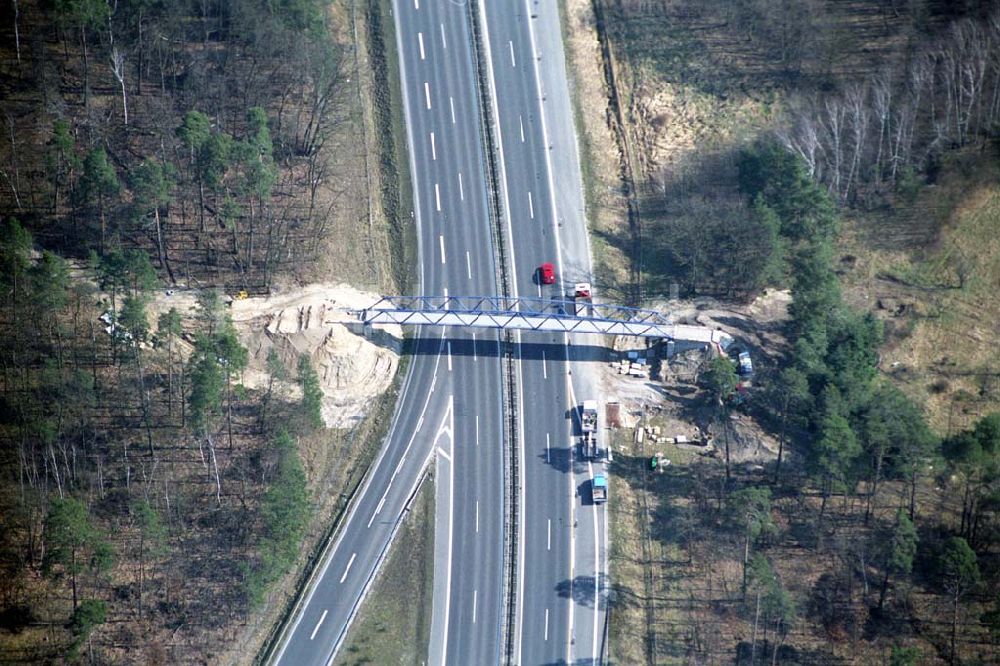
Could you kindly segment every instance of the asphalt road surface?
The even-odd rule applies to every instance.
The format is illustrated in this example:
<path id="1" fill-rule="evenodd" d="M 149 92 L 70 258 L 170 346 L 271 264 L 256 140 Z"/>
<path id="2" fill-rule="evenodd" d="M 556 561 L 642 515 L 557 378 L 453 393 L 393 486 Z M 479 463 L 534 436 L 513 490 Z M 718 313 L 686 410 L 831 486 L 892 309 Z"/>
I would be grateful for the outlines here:
<path id="1" fill-rule="evenodd" d="M 386 552 L 426 463 L 435 456 L 438 507 L 435 546 L 435 593 L 431 645 L 432 663 L 497 663 L 500 653 L 503 506 L 499 360 L 496 335 L 450 330 L 421 330 L 391 430 L 381 452 L 291 626 L 274 662 L 291 666 L 328 663 L 338 648 Z M 396 0 L 394 8 L 415 203 L 423 294 L 495 294 L 495 268 L 486 211 L 485 185 L 468 11 L 464 5 L 442 1 Z"/>
<path id="2" fill-rule="evenodd" d="M 569 336 L 525 332 L 523 336 L 519 378 L 523 415 L 523 450 L 518 602 L 514 658 L 519 664 L 600 663 L 603 653 L 606 576 L 606 528 L 604 507 L 591 504 L 590 478 L 603 465 L 582 460 L 577 445 L 580 402 L 599 397 L 591 359 L 580 358 Z M 504 206 L 513 253 L 518 294 L 564 299 L 575 281 L 591 281 L 580 174 L 556 3 L 525 1 L 481 4 L 491 63 L 490 72 L 494 118 L 500 134 Z M 556 264 L 558 280 L 556 285 L 539 285 L 536 268 L 545 261 Z"/>

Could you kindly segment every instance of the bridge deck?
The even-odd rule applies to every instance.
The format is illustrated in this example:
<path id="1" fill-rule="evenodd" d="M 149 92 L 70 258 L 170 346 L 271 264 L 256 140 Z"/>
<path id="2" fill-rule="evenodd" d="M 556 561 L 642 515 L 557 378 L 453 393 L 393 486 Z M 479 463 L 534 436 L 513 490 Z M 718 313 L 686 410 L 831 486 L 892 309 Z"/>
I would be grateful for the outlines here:
<path id="1" fill-rule="evenodd" d="M 374 305 L 354 313 L 360 321 L 369 324 L 384 324 L 469 327 L 528 330 L 567 333 L 581 333 L 654 337 L 694 343 L 727 345 L 731 338 L 723 331 L 701 326 L 674 323 L 666 316 L 656 311 L 601 304 L 586 304 L 581 306 L 586 314 L 575 314 L 577 304 L 573 302 L 532 298 L 474 297 L 384 297 Z"/>

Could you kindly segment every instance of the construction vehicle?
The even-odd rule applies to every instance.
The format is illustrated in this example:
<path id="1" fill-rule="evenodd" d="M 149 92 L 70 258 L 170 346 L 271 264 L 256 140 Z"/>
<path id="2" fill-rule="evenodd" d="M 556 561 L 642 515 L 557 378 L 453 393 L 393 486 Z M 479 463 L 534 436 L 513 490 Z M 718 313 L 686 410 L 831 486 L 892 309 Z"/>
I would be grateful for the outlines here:
<path id="1" fill-rule="evenodd" d="M 578 316 L 593 316 L 593 309 L 591 283 L 582 282 L 575 284 L 573 296 L 574 298 L 574 314 Z"/>
<path id="2" fill-rule="evenodd" d="M 596 400 L 585 400 L 582 405 L 581 416 L 581 449 L 584 457 L 588 459 L 594 459 L 598 457 L 597 429 L 598 413 L 598 404 Z"/>
<path id="3" fill-rule="evenodd" d="M 607 501 L 608 493 L 608 484 L 607 477 L 603 474 L 596 474 L 592 477 L 591 484 L 592 500 L 594 504 L 599 504 Z"/>

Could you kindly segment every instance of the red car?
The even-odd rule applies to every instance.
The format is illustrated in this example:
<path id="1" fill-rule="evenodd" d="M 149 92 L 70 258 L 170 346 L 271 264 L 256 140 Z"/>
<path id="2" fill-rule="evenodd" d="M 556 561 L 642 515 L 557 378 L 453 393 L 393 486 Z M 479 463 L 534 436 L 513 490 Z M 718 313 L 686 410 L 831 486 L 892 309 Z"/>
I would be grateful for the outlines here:
<path id="1" fill-rule="evenodd" d="M 553 264 L 549 263 L 543 263 L 538 269 L 539 283 L 546 285 L 556 284 L 556 277 Z"/>

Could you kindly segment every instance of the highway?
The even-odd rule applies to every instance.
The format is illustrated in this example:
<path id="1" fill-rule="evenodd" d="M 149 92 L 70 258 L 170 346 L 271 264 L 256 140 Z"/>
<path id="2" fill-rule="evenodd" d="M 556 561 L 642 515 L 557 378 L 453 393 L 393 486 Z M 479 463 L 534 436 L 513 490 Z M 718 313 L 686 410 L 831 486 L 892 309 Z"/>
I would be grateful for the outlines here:
<path id="1" fill-rule="evenodd" d="M 516 292 L 557 297 L 577 280 L 591 278 L 579 165 L 555 3 L 516 2 L 470 4 L 438 0 L 393 0 L 414 195 L 422 294 L 496 294 L 494 258 L 488 216 L 480 115 L 469 11 L 478 11 L 492 94 L 490 114 L 499 139 L 500 187 Z M 503 522 L 501 379 L 497 335 L 448 328 L 442 333 L 420 332 L 395 419 L 382 451 L 292 623 L 273 663 L 325 665 L 339 648 L 385 554 L 427 462 L 436 461 L 435 583 L 428 663 L 489 664 L 501 661 Z M 574 455 L 572 438 L 578 429 L 575 409 L 584 398 L 599 398 L 596 382 L 584 359 L 577 359 L 570 335 L 524 333 L 517 377 L 521 402 L 521 485 L 517 598 L 513 662 L 521 664 L 597 663 L 602 655 L 606 537 L 603 508 L 589 504 L 589 481 L 595 467 Z M 561 283 L 543 288 L 534 279 L 535 268 L 545 260 L 556 264 Z"/>
<path id="2" fill-rule="evenodd" d="M 388 548 L 422 473 L 432 456 L 436 461 L 436 515 L 434 611 L 431 645 L 432 663 L 498 663 L 500 656 L 503 521 L 501 383 L 496 334 L 447 329 L 445 334 L 418 331 L 414 357 L 403 387 L 393 424 L 381 452 L 273 658 L 272 663 L 293 666 L 328 663 L 340 646 Z M 414 213 L 417 230 L 422 294 L 496 293 L 495 268 L 489 228 L 468 8 L 448 1 L 395 0 L 394 9 L 414 195 Z"/>
<path id="3" fill-rule="evenodd" d="M 583 399 L 601 398 L 591 360 L 577 358 L 570 336 L 541 333 L 523 333 L 519 375 L 522 417 L 522 482 L 518 597 L 513 661 L 520 664 L 600 663 L 603 653 L 606 529 L 604 508 L 590 503 L 590 478 L 600 465 L 581 460 L 574 445 L 579 429 L 578 408 Z M 517 294 L 561 298 L 576 281 L 592 281 L 580 173 L 567 84 L 557 3 L 525 1 L 480 4 L 493 105 L 492 112 L 500 138 L 501 187 Z M 535 269 L 544 262 L 555 263 L 559 279 L 556 285 L 539 285 Z"/>

